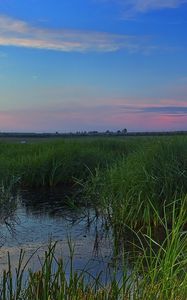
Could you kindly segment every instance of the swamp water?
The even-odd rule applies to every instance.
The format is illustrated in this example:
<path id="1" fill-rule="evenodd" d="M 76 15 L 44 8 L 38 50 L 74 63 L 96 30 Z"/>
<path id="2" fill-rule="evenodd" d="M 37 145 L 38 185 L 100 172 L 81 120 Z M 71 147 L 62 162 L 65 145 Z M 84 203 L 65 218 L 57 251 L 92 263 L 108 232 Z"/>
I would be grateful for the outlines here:
<path id="1" fill-rule="evenodd" d="M 111 277 L 114 270 L 112 261 L 113 253 L 113 244 L 111 232 L 106 231 L 102 218 L 97 215 L 94 209 L 82 207 L 76 209 L 70 208 L 65 205 L 66 199 L 66 195 L 60 190 L 56 189 L 54 190 L 42 190 L 34 192 L 24 191 L 19 192 L 15 209 L 10 218 L 0 224 L 0 273 L 2 274 L 3 269 L 7 269 L 7 252 L 11 253 L 10 254 L 12 269 L 16 268 L 18 264 L 20 250 L 23 249 L 25 252 L 24 263 L 35 252 L 32 258 L 28 263 L 28 267 L 38 271 L 42 259 L 44 259 L 44 254 L 47 249 L 50 242 L 58 241 L 56 247 L 56 257 L 62 257 L 67 267 L 67 278 L 69 274 L 70 256 L 70 247 L 73 247 L 73 264 L 74 270 L 80 271 L 85 270 L 87 275 L 96 278 L 100 272 L 100 279 L 103 283 L 108 281 Z M 119 277 L 121 272 L 118 270 L 117 272 Z"/>

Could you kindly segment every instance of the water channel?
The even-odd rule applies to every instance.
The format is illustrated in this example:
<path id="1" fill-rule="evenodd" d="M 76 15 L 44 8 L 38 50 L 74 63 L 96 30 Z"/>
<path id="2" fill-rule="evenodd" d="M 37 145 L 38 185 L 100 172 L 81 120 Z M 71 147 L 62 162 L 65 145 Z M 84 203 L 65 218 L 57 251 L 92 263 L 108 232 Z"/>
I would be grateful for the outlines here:
<path id="1" fill-rule="evenodd" d="M 101 272 L 103 281 L 107 281 L 110 277 L 113 270 L 112 262 L 113 252 L 113 243 L 110 231 L 106 231 L 103 220 L 92 208 L 79 207 L 75 209 L 67 206 L 67 193 L 60 189 L 50 190 L 46 190 L 33 191 L 23 190 L 19 191 L 15 209 L 10 218 L 5 222 L 1 222 L 0 227 L 0 272 L 7 267 L 7 253 L 9 251 L 13 268 L 17 266 L 19 255 L 21 249 L 25 250 L 25 261 L 36 251 L 35 255 L 31 259 L 28 266 L 35 270 L 40 269 L 40 264 L 38 256 L 42 259 L 50 241 L 57 241 L 56 252 L 56 256 L 62 257 L 67 264 L 67 277 L 68 275 L 68 262 L 70 258 L 69 241 L 74 248 L 73 263 L 74 269 L 78 271 L 85 270 L 95 278 Z"/>

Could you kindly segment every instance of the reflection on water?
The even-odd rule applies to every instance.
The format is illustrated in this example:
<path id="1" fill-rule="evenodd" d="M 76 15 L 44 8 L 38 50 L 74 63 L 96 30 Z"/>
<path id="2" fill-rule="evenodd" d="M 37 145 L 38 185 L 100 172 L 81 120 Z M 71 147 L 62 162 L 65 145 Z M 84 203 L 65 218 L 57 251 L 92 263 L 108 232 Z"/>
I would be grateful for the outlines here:
<path id="1" fill-rule="evenodd" d="M 4 237 L 2 227 L 2 225 L 6 225 L 6 229 L 12 232 L 13 232 L 15 222 L 16 222 L 15 212 L 17 207 L 17 198 L 16 196 L 12 194 L 11 189 L 8 189 L 3 186 L 3 184 L 1 184 L 0 187 L 0 248 L 4 242 Z"/>
<path id="2" fill-rule="evenodd" d="M 56 254 L 63 257 L 66 262 L 69 258 L 69 252 L 68 239 L 71 239 L 71 243 L 75 245 L 74 262 L 74 268 L 77 270 L 85 268 L 92 274 L 95 275 L 107 268 L 109 262 L 112 256 L 112 241 L 110 237 L 110 233 L 105 230 L 103 221 L 97 215 L 93 209 L 84 208 L 74 209 L 68 208 L 65 201 L 67 193 L 57 190 L 41 190 L 33 192 L 23 191 L 19 192 L 19 196 L 14 214 L 14 226 L 12 231 L 4 224 L 0 224 L 1 235 L 3 238 L 3 244 L 0 250 L 0 270 L 6 268 L 7 264 L 7 251 L 9 251 L 11 256 L 13 267 L 17 265 L 19 252 L 23 248 L 26 252 L 26 259 L 37 249 L 37 253 L 30 263 L 31 267 L 37 269 L 39 266 L 37 255 L 42 256 L 47 248 L 50 240 L 54 241 L 58 241 Z"/>

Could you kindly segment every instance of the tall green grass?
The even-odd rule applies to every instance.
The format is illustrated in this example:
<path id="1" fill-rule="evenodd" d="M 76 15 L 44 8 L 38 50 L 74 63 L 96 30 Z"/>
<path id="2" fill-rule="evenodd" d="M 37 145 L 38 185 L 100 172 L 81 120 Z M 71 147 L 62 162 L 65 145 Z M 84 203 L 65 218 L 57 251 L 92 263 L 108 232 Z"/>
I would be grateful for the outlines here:
<path id="1" fill-rule="evenodd" d="M 41 269 L 35 272 L 30 269 L 27 273 L 28 265 L 28 261 L 24 264 L 24 252 L 21 251 L 18 265 L 15 271 L 12 268 L 10 255 L 8 255 L 8 269 L 4 271 L 1 278 L 0 295 L 0 300 L 20 300 L 79 299 L 124 300 L 140 300 L 144 299 L 149 300 L 155 299 L 162 300 L 186 300 L 187 296 L 187 237 L 185 227 L 187 220 L 186 210 L 187 198 L 184 198 L 180 205 L 180 209 L 176 210 L 177 203 L 176 201 L 171 204 L 172 216 L 170 227 L 168 227 L 167 216 L 158 216 L 163 226 L 165 232 L 165 236 L 163 240 L 159 242 L 153 239 L 151 228 L 148 234 L 132 231 L 135 236 L 139 240 L 139 244 L 134 245 L 134 259 L 132 262 L 131 271 L 129 273 L 125 250 L 120 260 L 121 278 L 117 277 L 115 271 L 106 284 L 100 281 L 100 276 L 93 278 L 84 270 L 78 272 L 73 269 L 73 263 L 74 249 L 70 242 L 70 262 L 68 271 L 63 258 L 57 258 L 55 252 L 55 244 L 50 245 L 41 264 Z M 157 212 L 153 206 L 153 209 L 157 215 Z M 67 277 L 67 270 L 69 274 Z"/>
<path id="2" fill-rule="evenodd" d="M 0 180 L 8 184 L 12 177 L 19 178 L 19 185 L 30 187 L 65 185 L 71 185 L 78 182 L 83 186 L 86 192 L 85 203 L 90 203 L 100 207 L 107 216 L 111 223 L 115 225 L 117 231 L 121 230 L 123 224 L 126 223 L 134 227 L 151 223 L 155 224 L 159 223 L 157 216 L 152 208 L 152 204 L 156 208 L 160 215 L 163 215 L 163 204 L 172 202 L 177 199 L 179 199 L 187 193 L 187 136 L 176 136 L 174 137 L 120 138 L 82 139 L 78 140 L 71 139 L 42 143 L 29 144 L 0 143 Z M 168 221 L 170 221 L 171 213 L 168 205 Z"/>
<path id="3" fill-rule="evenodd" d="M 20 178 L 12 178 L 8 185 L 7 185 L 2 181 L 0 185 L 0 225 L 1 223 L 5 224 L 10 227 L 11 225 L 11 220 L 13 217 L 15 210 L 17 206 L 16 199 L 17 198 L 13 196 L 13 190 L 16 184 L 18 183 L 19 179 Z"/>
<path id="4" fill-rule="evenodd" d="M 0 180 L 9 182 L 11 176 L 20 177 L 20 184 L 31 187 L 36 186 L 53 186 L 61 184 L 70 184 L 74 183 L 76 177 L 83 180 L 89 176 L 89 172 L 94 170 L 97 167 L 103 168 L 112 163 L 116 160 L 116 158 L 122 155 L 126 156 L 131 151 L 138 146 L 138 142 L 132 139 L 88 139 L 84 139 L 76 140 L 76 139 L 53 141 L 53 142 L 20 144 L 12 143 L 0 143 Z"/>
<path id="5" fill-rule="evenodd" d="M 134 227 L 140 227 L 149 224 L 155 225 L 159 223 L 158 214 L 163 216 L 164 212 L 164 204 L 172 203 L 175 200 L 180 199 L 187 194 L 187 137 L 179 137 L 172 138 L 160 139 L 159 138 L 153 139 L 148 143 L 143 146 L 127 156 L 117 159 L 116 163 L 104 170 L 99 169 L 94 173 L 90 177 L 85 185 L 85 190 L 86 196 L 93 202 L 100 206 L 110 222 L 115 226 L 118 232 L 124 224 L 128 224 Z M 167 205 L 167 214 L 168 222 L 171 222 L 172 212 L 169 205 Z"/>
<path id="6" fill-rule="evenodd" d="M 20 145 L 16 144 L 0 144 L 0 177 L 3 182 L 1 193 L 1 209 L 6 201 L 7 190 L 2 188 L 12 178 L 19 178 L 19 185 L 30 186 L 54 186 L 58 184 L 72 184 L 77 180 L 84 188 L 85 203 L 93 204 L 105 217 L 106 225 L 112 228 L 114 243 L 114 253 L 120 257 L 122 275 L 120 280 L 114 275 L 106 286 L 97 278 L 88 283 L 86 272 L 76 272 L 73 268 L 73 248 L 71 247 L 70 277 L 66 278 L 66 269 L 63 259 L 58 260 L 55 255 L 55 247 L 51 246 L 46 254 L 40 270 L 36 272 L 29 270 L 26 282 L 25 277 L 27 265 L 23 265 L 23 252 L 20 253 L 19 265 L 14 273 L 10 257 L 8 259 L 9 268 L 2 274 L 0 292 L 0 300 L 18 300 L 99 299 L 110 299 L 183 300 L 187 300 L 187 235 L 186 231 L 187 219 L 187 137 L 170 137 L 138 139 L 109 139 L 69 141 Z M 126 251 L 123 242 L 127 227 L 133 236 L 129 256 L 132 270 L 130 274 L 126 263 Z M 162 232 L 162 238 L 157 237 L 159 227 Z"/>

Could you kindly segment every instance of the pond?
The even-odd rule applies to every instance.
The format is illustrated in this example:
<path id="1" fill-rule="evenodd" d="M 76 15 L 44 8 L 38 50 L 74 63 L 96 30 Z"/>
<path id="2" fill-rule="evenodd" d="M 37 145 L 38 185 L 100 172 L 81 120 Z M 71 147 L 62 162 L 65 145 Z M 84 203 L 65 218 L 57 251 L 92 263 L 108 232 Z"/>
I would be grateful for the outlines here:
<path id="1" fill-rule="evenodd" d="M 113 271 L 113 244 L 111 232 L 106 230 L 104 221 L 93 208 L 79 207 L 75 209 L 67 206 L 67 192 L 61 189 L 45 190 L 34 191 L 22 190 L 18 193 L 15 210 L 10 219 L 0 225 L 0 230 L 1 234 L 0 239 L 1 246 L 0 251 L 0 271 L 7 268 L 7 252 L 10 253 L 12 268 L 16 267 L 18 263 L 19 255 L 21 249 L 25 250 L 25 262 L 36 250 L 36 253 L 29 262 L 28 266 L 35 270 L 40 269 L 40 262 L 38 256 L 42 259 L 50 241 L 57 241 L 56 254 L 58 257 L 62 257 L 67 264 L 67 277 L 69 273 L 68 264 L 70 260 L 70 247 L 74 247 L 73 261 L 74 269 L 79 271 L 85 270 L 95 278 L 102 271 L 102 281 L 107 281 L 110 277 Z"/>

